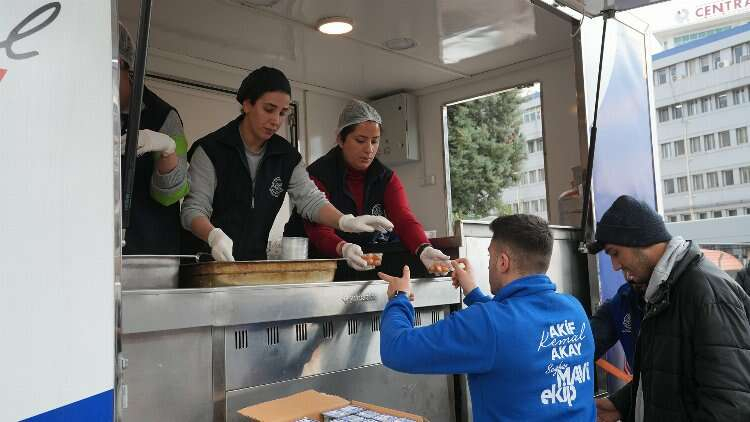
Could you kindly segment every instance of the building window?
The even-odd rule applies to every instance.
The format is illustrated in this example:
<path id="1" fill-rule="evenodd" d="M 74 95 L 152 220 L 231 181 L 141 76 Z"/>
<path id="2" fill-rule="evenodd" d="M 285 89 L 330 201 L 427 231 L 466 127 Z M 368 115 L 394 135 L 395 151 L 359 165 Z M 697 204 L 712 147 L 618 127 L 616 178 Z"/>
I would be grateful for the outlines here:
<path id="1" fill-rule="evenodd" d="M 667 122 L 669 119 L 669 111 L 668 107 L 662 107 L 657 110 L 658 116 L 658 120 L 660 123 Z"/>
<path id="2" fill-rule="evenodd" d="M 681 119 L 683 115 L 683 108 L 682 104 L 677 104 L 672 107 L 672 120 Z"/>
<path id="3" fill-rule="evenodd" d="M 726 209 L 727 215 L 727 216 L 731 217 L 732 216 L 738 216 L 737 209 L 728 209 L 727 211 Z"/>
<path id="4" fill-rule="evenodd" d="M 722 131 L 718 133 L 719 142 L 719 146 L 723 148 L 731 146 L 730 134 L 729 131 Z"/>
<path id="5" fill-rule="evenodd" d="M 739 63 L 750 59 L 750 43 L 745 43 L 732 47 L 733 59 L 734 57 L 734 63 Z"/>
<path id="6" fill-rule="evenodd" d="M 686 62 L 686 72 L 688 76 L 693 76 L 697 73 L 698 65 L 698 59 L 691 59 Z"/>
<path id="7" fill-rule="evenodd" d="M 669 215 L 671 216 L 667 216 L 667 222 L 677 222 L 677 216 L 675 215 Z"/>
<path id="8" fill-rule="evenodd" d="M 736 141 L 737 145 L 748 143 L 747 127 L 736 128 Z"/>
<path id="9" fill-rule="evenodd" d="M 657 82 L 657 85 L 661 85 L 666 84 L 667 80 L 666 70 L 664 69 L 660 69 L 655 72 L 656 76 L 655 78 Z"/>
<path id="10" fill-rule="evenodd" d="M 527 172 L 523 172 L 521 176 L 521 182 L 520 180 L 521 185 L 525 185 L 529 183 L 528 178 L 528 174 Z M 527 212 L 529 211 L 524 211 Z"/>
<path id="11" fill-rule="evenodd" d="M 747 102 L 746 90 L 745 86 L 741 88 L 737 88 L 732 90 L 733 98 L 733 104 L 735 105 L 739 105 L 744 103 Z"/>
<path id="12" fill-rule="evenodd" d="M 691 137 L 690 140 L 690 152 L 693 153 L 697 153 L 701 152 L 701 141 L 700 136 L 696 136 L 698 137 Z"/>
<path id="13" fill-rule="evenodd" d="M 708 55 L 704 55 L 699 58 L 700 66 L 702 74 L 703 73 L 708 72 L 710 69 L 709 61 L 709 57 Z"/>
<path id="14" fill-rule="evenodd" d="M 695 175 L 692 175 L 691 178 L 692 178 L 693 190 L 701 190 L 705 189 L 704 181 L 704 177 L 703 174 L 699 174 Z"/>
<path id="15" fill-rule="evenodd" d="M 744 210 L 744 214 L 746 215 L 750 215 L 750 208 L 745 208 Z"/>
<path id="16" fill-rule="evenodd" d="M 547 213 L 547 208 L 546 199 L 540 199 L 540 211 L 543 212 Z"/>
<path id="17" fill-rule="evenodd" d="M 700 212 L 699 214 L 698 212 L 698 217 L 696 217 L 700 220 L 703 220 L 708 218 L 708 213 L 706 212 Z"/>
<path id="18" fill-rule="evenodd" d="M 714 134 L 703 135 L 704 143 L 704 151 L 710 151 L 716 149 L 716 145 L 715 138 Z"/>
<path id="19" fill-rule="evenodd" d="M 682 221 L 691 221 L 692 218 L 690 214 L 682 214 L 681 217 Z"/>
<path id="20" fill-rule="evenodd" d="M 670 65 L 669 68 L 670 79 L 673 81 L 677 80 L 677 69 L 676 65 Z"/>
<path id="21" fill-rule="evenodd" d="M 724 170 L 720 173 L 722 173 L 723 185 L 726 186 L 730 186 L 734 185 L 734 183 L 733 170 L 731 169 L 729 170 Z"/>
<path id="22" fill-rule="evenodd" d="M 528 174 L 529 183 L 532 184 L 536 183 L 537 181 L 536 175 L 537 175 L 536 171 L 530 171 Z"/>
<path id="23" fill-rule="evenodd" d="M 749 183 L 750 183 L 750 166 L 746 166 L 748 167 L 743 167 L 739 168 L 740 179 L 740 183 L 744 184 Z"/>
<path id="24" fill-rule="evenodd" d="M 533 200 L 532 202 L 531 200 L 531 210 L 534 214 L 535 213 L 539 212 L 539 203 L 537 200 Z"/>
<path id="25" fill-rule="evenodd" d="M 718 69 L 721 67 L 723 67 L 721 61 L 721 56 L 719 52 L 714 52 L 712 55 L 712 59 L 713 67 L 714 69 Z"/>
<path id="26" fill-rule="evenodd" d="M 527 149 L 527 153 L 531 154 L 535 152 L 535 142 L 532 140 L 526 142 Z"/>
<path id="27" fill-rule="evenodd" d="M 687 192 L 688 190 L 688 181 L 687 176 L 681 176 L 683 177 L 678 177 L 676 178 L 677 184 L 677 191 L 680 193 Z"/>
<path id="28" fill-rule="evenodd" d="M 696 114 L 697 112 L 698 104 L 698 100 L 694 99 L 695 100 L 689 100 L 687 103 L 687 112 L 688 116 L 692 116 Z"/>
<path id="29" fill-rule="evenodd" d="M 728 97 L 726 93 L 720 93 L 722 94 L 717 94 L 715 97 L 715 105 L 716 109 L 722 109 L 727 107 L 728 105 Z"/>
<path id="30" fill-rule="evenodd" d="M 684 140 L 679 140 L 674 142 L 674 156 L 676 157 L 680 156 L 685 155 L 685 144 Z"/>
<path id="31" fill-rule="evenodd" d="M 542 138 L 538 138 L 536 141 L 536 151 L 539 152 L 543 152 L 543 142 Z"/>
<path id="32" fill-rule="evenodd" d="M 710 111 L 710 97 L 703 97 L 700 99 L 701 109 L 701 113 L 706 113 Z"/>
<path id="33" fill-rule="evenodd" d="M 538 169 L 537 171 L 538 175 L 537 178 L 539 182 L 544 182 L 545 180 L 545 174 L 544 169 Z"/>
<path id="34" fill-rule="evenodd" d="M 718 174 L 717 172 L 709 172 L 707 173 L 706 174 L 706 184 L 708 189 L 717 188 L 719 187 L 719 183 Z"/>
<path id="35" fill-rule="evenodd" d="M 713 211 L 712 213 L 712 217 L 715 218 L 721 218 L 722 216 L 722 211 L 720 210 L 718 211 Z"/>
<path id="36" fill-rule="evenodd" d="M 661 151 L 661 158 L 663 159 L 667 159 L 671 158 L 671 151 L 672 151 L 671 147 L 671 143 L 664 143 L 663 145 L 662 143 L 660 147 Z"/>
<path id="37" fill-rule="evenodd" d="M 675 192 L 674 180 L 672 179 L 666 179 L 663 181 L 664 187 L 664 194 L 668 195 L 670 194 L 674 194 Z"/>

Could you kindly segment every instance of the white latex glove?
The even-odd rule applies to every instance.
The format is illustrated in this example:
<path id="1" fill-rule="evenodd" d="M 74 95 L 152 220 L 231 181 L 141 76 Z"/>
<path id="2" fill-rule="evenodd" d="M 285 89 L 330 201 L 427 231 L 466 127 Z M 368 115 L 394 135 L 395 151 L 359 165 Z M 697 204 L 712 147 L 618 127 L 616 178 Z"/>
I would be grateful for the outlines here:
<path id="1" fill-rule="evenodd" d="M 355 217 L 351 214 L 341 216 L 338 223 L 340 230 L 351 233 L 372 232 L 377 231 L 385 233 L 393 230 L 394 225 L 389 220 L 384 217 L 379 216 L 365 215 Z"/>
<path id="2" fill-rule="evenodd" d="M 230 262 L 234 262 L 235 260 L 232 254 L 233 242 L 220 228 L 214 228 L 209 234 L 208 239 L 208 243 L 211 248 L 211 254 L 216 261 L 223 262 L 229 261 Z"/>
<path id="3" fill-rule="evenodd" d="M 176 149 L 176 145 L 173 139 L 165 134 L 146 129 L 138 131 L 138 135 L 137 156 L 141 156 L 147 152 L 160 152 L 162 156 L 167 156 L 173 154 Z M 125 154 L 126 149 L 125 148 L 127 134 L 121 136 L 122 154 Z"/>
<path id="4" fill-rule="evenodd" d="M 419 257 L 425 268 L 429 271 L 434 264 L 438 263 L 446 265 L 450 267 L 450 257 L 446 255 L 439 250 L 432 247 L 433 246 L 427 246 L 421 253 Z M 434 273 L 442 276 L 448 274 L 448 272 L 441 272 L 439 273 Z"/>
<path id="5" fill-rule="evenodd" d="M 351 243 L 345 243 L 341 249 L 342 257 L 346 259 L 348 265 L 353 269 L 359 271 L 364 271 L 369 269 L 367 262 L 363 258 L 364 253 L 359 245 Z"/>

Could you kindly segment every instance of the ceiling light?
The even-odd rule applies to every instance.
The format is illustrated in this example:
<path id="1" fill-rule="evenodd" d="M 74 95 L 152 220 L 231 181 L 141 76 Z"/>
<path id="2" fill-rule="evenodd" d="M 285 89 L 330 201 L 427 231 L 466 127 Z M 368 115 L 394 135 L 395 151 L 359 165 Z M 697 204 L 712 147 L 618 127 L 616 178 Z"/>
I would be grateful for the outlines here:
<path id="1" fill-rule="evenodd" d="M 345 34 L 351 32 L 353 28 L 353 23 L 351 19 L 344 17 L 328 17 L 319 20 L 316 25 L 318 30 L 324 34 L 337 35 Z"/>
<path id="2" fill-rule="evenodd" d="M 384 44 L 388 49 L 395 50 L 404 50 L 412 48 L 417 46 L 417 41 L 411 38 L 405 37 L 395 38 L 387 40 Z"/>

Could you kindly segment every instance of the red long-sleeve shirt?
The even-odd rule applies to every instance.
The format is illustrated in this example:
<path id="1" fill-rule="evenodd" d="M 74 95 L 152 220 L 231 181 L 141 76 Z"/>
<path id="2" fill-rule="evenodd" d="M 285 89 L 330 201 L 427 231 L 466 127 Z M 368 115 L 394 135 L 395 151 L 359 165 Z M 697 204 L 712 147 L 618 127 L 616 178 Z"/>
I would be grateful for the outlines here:
<path id="1" fill-rule="evenodd" d="M 415 252 L 418 246 L 429 242 L 422 226 L 410 209 L 407 196 L 401 181 L 394 172 L 384 192 L 384 206 L 387 217 L 394 225 L 394 230 L 408 251 Z M 338 236 L 333 228 L 308 221 L 305 221 L 305 230 L 310 241 L 318 251 L 327 256 L 338 257 L 337 246 L 344 240 Z M 346 185 L 355 202 L 358 216 L 363 214 L 365 172 L 359 172 L 349 169 L 346 176 Z M 326 186 L 316 178 L 311 177 L 320 190 L 330 199 L 330 195 Z"/>

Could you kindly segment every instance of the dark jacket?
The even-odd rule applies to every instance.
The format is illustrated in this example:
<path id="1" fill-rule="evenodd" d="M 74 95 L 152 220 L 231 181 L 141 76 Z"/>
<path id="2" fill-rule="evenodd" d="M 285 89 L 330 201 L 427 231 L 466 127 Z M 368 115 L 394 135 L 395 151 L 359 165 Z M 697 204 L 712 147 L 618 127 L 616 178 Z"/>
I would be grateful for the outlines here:
<path id="1" fill-rule="evenodd" d="M 266 259 L 266 249 L 269 233 L 276 217 L 283 203 L 293 170 L 301 160 L 301 154 L 283 138 L 275 134 L 266 142 L 266 151 L 259 164 L 254 183 L 248 165 L 242 140 L 239 133 L 240 116 L 220 129 L 197 141 L 191 148 L 188 154 L 189 159 L 198 146 L 202 147 L 212 163 L 216 174 L 216 185 L 212 205 L 213 211 L 210 220 L 213 225 L 222 229 L 233 241 L 233 256 L 237 261 Z M 186 253 L 206 252 L 211 251 L 207 244 L 186 230 L 183 236 Z"/>
<path id="2" fill-rule="evenodd" d="M 591 325 L 596 347 L 594 359 L 598 359 L 619 341 L 623 348 L 630 368 L 634 367 L 635 345 L 640 328 L 640 324 L 643 317 L 644 301 L 642 295 L 638 294 L 629 284 L 625 282 L 612 298 L 602 304 L 591 318 Z"/>
<path id="3" fill-rule="evenodd" d="M 660 287 L 656 294 L 654 303 L 647 306 L 636 348 L 634 380 L 610 397 L 626 421 L 633 421 L 638 383 L 642 383 L 645 422 L 682 421 L 750 421 L 750 297 L 726 274 L 705 258 L 696 245 L 692 244 L 683 259 L 676 263 L 668 279 Z"/>
<path id="4" fill-rule="evenodd" d="M 163 205 L 151 197 L 151 181 L 155 166 L 154 154 L 144 154 L 137 158 L 133 184 L 131 208 L 129 226 L 125 233 L 126 241 L 122 253 L 126 255 L 145 254 L 165 254 L 169 255 L 180 254 L 180 238 L 182 229 L 180 223 L 180 203 L 176 202 L 168 206 Z M 162 127 L 169 113 L 175 109 L 150 90 L 144 87 L 143 98 L 144 108 L 141 113 L 140 129 L 148 129 L 158 132 Z M 121 114 L 121 134 L 126 131 L 128 122 L 128 114 Z M 125 193 L 125 160 L 121 160 L 122 192 Z"/>
<path id="5" fill-rule="evenodd" d="M 367 169 L 364 188 L 363 214 L 359 212 L 352 194 L 346 184 L 347 167 L 340 147 L 334 146 L 328 153 L 311 164 L 307 169 L 310 176 L 325 186 L 329 202 L 344 214 L 360 215 L 365 214 L 385 216 L 384 196 L 387 187 L 393 175 L 393 171 L 384 165 L 376 158 Z M 350 243 L 354 243 L 364 247 L 376 243 L 383 243 L 394 242 L 398 240 L 397 235 L 393 232 L 382 234 L 378 232 L 372 233 L 348 233 L 336 229 L 336 234 L 342 239 Z M 284 236 L 307 237 L 304 227 L 304 221 L 295 209 L 284 229 Z M 310 256 L 320 257 L 324 256 L 310 244 Z"/>
<path id="6" fill-rule="evenodd" d="M 750 263 L 743 269 L 739 271 L 736 276 L 735 280 L 739 283 L 741 287 L 743 287 L 744 291 L 750 295 Z"/>

